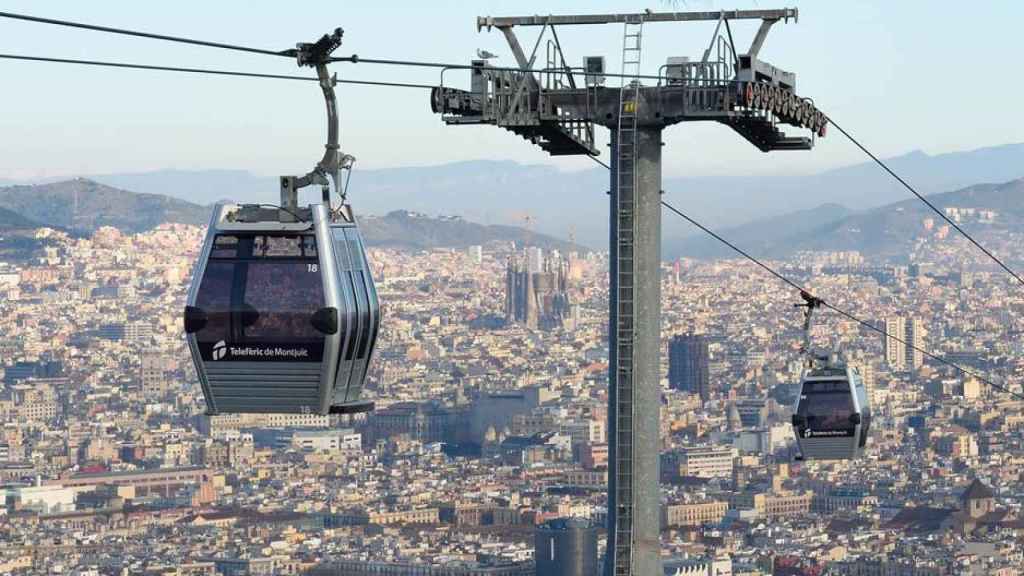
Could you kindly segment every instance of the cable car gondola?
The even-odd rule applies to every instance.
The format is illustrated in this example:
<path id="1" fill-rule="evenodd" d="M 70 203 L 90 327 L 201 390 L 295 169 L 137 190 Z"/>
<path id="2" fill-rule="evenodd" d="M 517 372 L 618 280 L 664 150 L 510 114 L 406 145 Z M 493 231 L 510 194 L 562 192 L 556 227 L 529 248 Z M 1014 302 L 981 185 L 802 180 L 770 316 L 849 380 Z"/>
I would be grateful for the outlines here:
<path id="1" fill-rule="evenodd" d="M 363 241 L 344 189 L 338 187 L 341 169 L 351 169 L 353 158 L 339 152 L 334 81 L 325 71 L 329 53 L 340 45 L 341 29 L 313 44 L 300 44 L 296 52 L 300 65 L 316 65 L 328 112 L 328 141 L 325 154 L 314 170 L 303 177 L 281 177 L 281 206 L 220 204 L 214 210 L 187 299 L 184 320 L 188 343 L 210 414 L 227 413 L 353 413 L 372 409 L 374 404 L 360 398 L 379 329 L 380 309 Z M 322 202 L 298 207 L 298 189 L 315 184 L 322 186 Z M 330 183 L 343 199 L 337 209 L 331 206 Z"/>
<path id="2" fill-rule="evenodd" d="M 797 305 L 806 307 L 804 327 L 805 339 L 803 350 L 808 356 L 807 366 L 801 378 L 800 388 L 792 418 L 792 423 L 802 459 L 819 459 L 823 460 L 854 459 L 862 454 L 866 446 L 871 420 L 871 411 L 863 380 L 857 369 L 848 365 L 838 354 L 817 355 L 810 349 L 810 324 L 812 312 L 822 304 L 821 300 L 802 291 L 805 304 Z"/>

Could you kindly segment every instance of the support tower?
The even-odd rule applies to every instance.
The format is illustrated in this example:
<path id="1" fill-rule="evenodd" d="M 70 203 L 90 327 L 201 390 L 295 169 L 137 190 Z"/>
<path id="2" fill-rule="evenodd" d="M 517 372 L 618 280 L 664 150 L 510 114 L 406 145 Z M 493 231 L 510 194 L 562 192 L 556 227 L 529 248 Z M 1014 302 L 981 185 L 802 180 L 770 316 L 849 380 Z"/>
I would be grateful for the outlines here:
<path id="1" fill-rule="evenodd" d="M 470 91 L 440 85 L 431 92 L 432 109 L 448 124 L 490 124 L 506 128 L 554 155 L 599 155 L 594 143 L 594 125 L 602 125 L 611 131 L 610 209 L 609 398 L 608 542 L 604 566 L 606 576 L 660 575 L 659 414 L 661 183 L 662 130 L 675 123 L 690 121 L 717 121 L 728 126 L 763 151 L 811 149 L 815 135 L 824 136 L 826 120 L 810 101 L 795 94 L 795 75 L 757 59 L 768 30 L 777 22 L 797 19 L 797 9 L 478 18 L 478 27 L 502 31 L 519 67 L 495 68 L 483 60 L 472 61 Z M 717 21 L 711 42 L 700 59 L 670 58 L 655 78 L 640 74 L 643 29 L 653 22 Z M 622 74 L 606 74 L 602 57 L 584 57 L 582 68 L 568 66 L 557 35 L 557 26 L 615 24 L 622 25 Z M 740 54 L 735 48 L 729 21 L 750 19 L 762 21 L 749 49 Z M 514 27 L 541 27 L 529 56 L 520 45 Z M 811 130 L 809 136 L 789 137 L 779 129 L 780 123 Z M 546 64 L 538 63 L 538 49 L 546 38 Z M 619 80 L 613 88 L 604 85 L 612 75 Z"/>

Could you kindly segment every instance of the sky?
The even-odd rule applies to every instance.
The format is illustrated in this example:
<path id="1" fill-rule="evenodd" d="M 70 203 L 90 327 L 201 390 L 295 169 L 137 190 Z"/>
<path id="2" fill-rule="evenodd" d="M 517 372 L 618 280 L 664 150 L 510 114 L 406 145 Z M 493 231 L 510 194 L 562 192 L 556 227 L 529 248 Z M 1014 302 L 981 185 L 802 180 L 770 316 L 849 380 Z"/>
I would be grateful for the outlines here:
<path id="1" fill-rule="evenodd" d="M 797 88 L 876 153 L 888 157 L 919 150 L 934 154 L 1024 141 L 1024 125 L 1011 103 L 1024 89 L 1024 77 L 1014 70 L 1016 55 L 1007 51 L 1024 18 L 1024 3 L 999 1 L 963 3 L 873 0 L 856 2 L 743 0 L 727 4 L 713 0 L 666 1 L 497 1 L 365 2 L 305 0 L 301 3 L 180 0 L 158 3 L 105 0 L 99 2 L 3 0 L 0 10 L 278 50 L 311 40 L 339 25 L 345 29 L 344 44 L 335 54 L 358 54 L 365 58 L 468 62 L 479 47 L 498 54 L 497 65 L 515 64 L 500 31 L 476 31 L 476 16 L 589 13 L 798 7 L 799 23 L 776 24 L 762 50 L 761 59 L 797 74 Z M 161 170 L 244 169 L 264 176 L 304 172 L 319 159 L 326 132 L 322 98 L 314 83 L 119 70 L 0 60 L 0 180 Z M 584 157 L 553 158 L 509 132 L 491 126 L 449 127 L 430 111 L 428 90 L 340 86 L 342 149 L 356 156 L 360 168 L 404 167 L 483 159 L 554 165 L 568 171 L 593 168 Z M 0 53 L 306 75 L 291 60 L 0 19 Z M 712 123 L 688 123 L 667 129 L 664 175 L 804 174 L 864 161 L 862 154 L 834 131 L 811 152 L 761 153 L 725 127 Z M 644 73 L 653 75 L 668 56 L 699 57 L 711 39 L 714 23 L 656 23 L 644 27 Z M 622 25 L 562 27 L 558 33 L 570 65 L 579 65 L 585 55 L 605 55 L 609 71 L 619 71 Z M 438 69 L 337 63 L 333 68 L 341 78 L 437 84 Z M 737 46 L 748 46 L 758 23 L 750 20 L 732 27 Z M 468 88 L 468 71 L 446 74 L 446 85 Z M 520 43 L 531 47 L 539 28 L 519 29 Z"/>

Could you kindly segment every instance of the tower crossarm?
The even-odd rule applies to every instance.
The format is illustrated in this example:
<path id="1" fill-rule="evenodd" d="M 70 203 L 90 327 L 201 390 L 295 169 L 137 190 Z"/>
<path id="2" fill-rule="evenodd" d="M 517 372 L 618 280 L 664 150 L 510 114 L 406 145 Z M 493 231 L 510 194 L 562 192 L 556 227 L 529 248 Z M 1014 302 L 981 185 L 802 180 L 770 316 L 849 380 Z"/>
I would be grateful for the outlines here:
<path id="1" fill-rule="evenodd" d="M 646 24 L 661 22 L 681 22 L 754 19 L 760 19 L 764 21 L 794 20 L 798 19 L 798 10 L 794 8 L 775 9 L 665 12 L 608 14 L 501 17 L 482 16 L 477 18 L 477 29 L 496 27 L 501 28 L 517 26 L 537 26 L 622 24 L 641 20 Z"/>
<path id="2" fill-rule="evenodd" d="M 729 126 L 762 151 L 808 149 L 813 146 L 813 135 L 825 136 L 827 121 L 825 115 L 812 102 L 781 86 L 765 81 L 727 81 L 711 83 L 702 79 L 693 81 L 675 81 L 666 85 L 640 88 L 639 97 L 643 105 L 638 107 L 638 124 L 666 126 L 682 122 L 716 121 Z M 505 113 L 512 88 L 506 88 L 519 78 L 518 73 L 503 71 L 488 72 L 481 68 L 481 74 L 489 77 L 488 86 L 477 92 L 438 87 L 434 92 L 434 111 L 443 114 L 447 124 L 494 124 L 522 134 L 543 147 L 553 145 L 548 142 L 529 138 L 543 133 L 564 130 L 564 126 L 575 124 L 584 127 L 591 123 L 612 127 L 617 125 L 619 112 L 619 89 L 604 87 L 550 90 L 538 90 L 535 100 L 521 95 L 523 101 L 515 114 Z M 586 145 L 581 131 L 580 137 L 551 154 L 596 154 L 592 144 Z M 788 136 L 782 129 L 783 125 L 808 130 L 812 136 Z"/>
<path id="3" fill-rule="evenodd" d="M 811 100 L 796 94 L 796 75 L 757 58 L 771 26 L 781 21 L 796 20 L 799 12 L 794 8 L 771 10 L 751 10 L 511 17 L 479 17 L 478 28 L 499 29 L 506 39 L 518 66 L 509 68 L 495 67 L 483 60 L 472 61 L 470 91 L 442 85 L 431 91 L 432 108 L 449 125 L 490 124 L 506 128 L 553 155 L 599 155 L 594 143 L 594 126 L 617 127 L 621 113 L 620 89 L 603 85 L 604 71 L 568 67 L 554 28 L 560 25 L 705 21 L 719 21 L 711 46 L 718 50 L 717 58 L 709 59 L 711 47 L 701 59 L 672 58 L 652 77 L 637 75 L 638 81 L 653 85 L 639 87 L 636 124 L 648 127 L 664 127 L 681 122 L 714 121 L 727 125 L 762 151 L 811 149 L 816 136 L 825 136 L 827 119 Z M 746 53 L 736 53 L 728 21 L 758 19 L 762 22 Z M 538 69 L 535 58 L 537 47 L 550 29 L 556 51 L 556 65 Z M 515 35 L 515 26 L 542 26 L 532 52 L 526 53 Z M 783 131 L 783 126 L 810 131 L 808 135 L 790 135 Z M 717 34 L 723 24 L 729 37 Z"/>

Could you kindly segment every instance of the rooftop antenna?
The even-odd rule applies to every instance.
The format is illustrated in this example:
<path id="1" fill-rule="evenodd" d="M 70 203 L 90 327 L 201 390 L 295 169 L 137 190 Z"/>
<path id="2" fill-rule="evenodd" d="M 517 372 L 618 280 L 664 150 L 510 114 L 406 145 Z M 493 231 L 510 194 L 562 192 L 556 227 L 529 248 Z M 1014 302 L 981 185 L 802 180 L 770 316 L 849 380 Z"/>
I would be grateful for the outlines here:
<path id="1" fill-rule="evenodd" d="M 496 125 L 522 136 L 552 155 L 599 156 L 593 133 L 595 124 L 611 130 L 610 194 L 609 405 L 608 539 L 605 566 L 606 576 L 661 575 L 659 509 L 659 390 L 661 172 L 662 130 L 676 123 L 713 120 L 729 127 L 762 151 L 811 149 L 815 133 L 824 137 L 825 117 L 809 100 L 796 96 L 795 75 L 758 59 L 768 31 L 777 23 L 797 19 L 797 9 L 739 10 L 505 17 L 478 17 L 477 28 L 502 32 L 519 69 L 492 67 L 483 59 L 471 63 L 469 91 L 442 85 L 431 91 L 432 109 L 449 125 Z M 640 75 L 643 28 L 654 23 L 716 21 L 726 28 L 721 35 L 717 28 L 710 48 L 702 59 L 673 58 L 660 69 L 655 87 L 640 84 L 651 77 Z M 602 56 L 585 56 L 583 68 L 568 66 L 556 29 L 562 26 L 613 24 L 622 26 L 622 74 L 606 74 Z M 733 20 L 761 20 L 760 27 L 746 51 L 738 54 L 729 24 Z M 514 31 L 518 27 L 541 28 L 531 52 L 525 50 Z M 534 69 L 539 46 L 549 32 L 547 68 Z M 788 136 L 779 129 L 781 123 L 810 130 L 811 136 Z M 605 78 L 621 79 L 613 87 Z"/>

